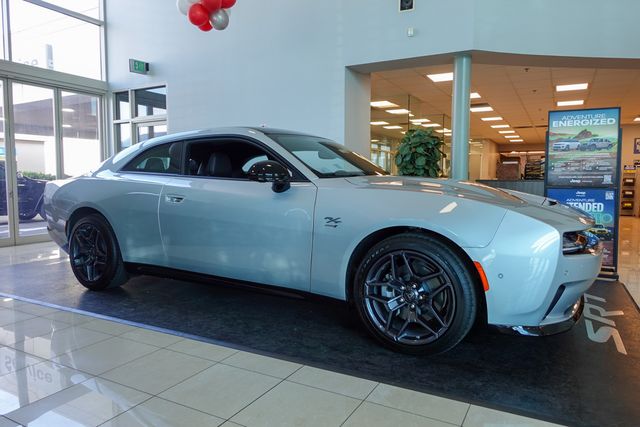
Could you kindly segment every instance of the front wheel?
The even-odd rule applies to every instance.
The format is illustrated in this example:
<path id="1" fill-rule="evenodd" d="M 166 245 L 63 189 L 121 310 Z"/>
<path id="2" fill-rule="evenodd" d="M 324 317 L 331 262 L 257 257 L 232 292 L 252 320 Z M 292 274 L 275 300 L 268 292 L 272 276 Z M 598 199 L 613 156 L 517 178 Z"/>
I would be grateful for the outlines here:
<path id="1" fill-rule="evenodd" d="M 74 274 L 79 282 L 88 289 L 96 291 L 119 286 L 125 283 L 127 279 L 127 275 L 116 238 L 108 222 L 100 214 L 92 214 L 78 220 L 74 226 L 70 235 L 69 244 L 70 263 Z"/>
<path id="2" fill-rule="evenodd" d="M 388 238 L 377 244 L 368 252 L 357 271 L 353 288 L 353 296 L 360 319 L 368 331 L 384 345 L 394 350 L 412 354 L 434 354 L 449 350 L 461 341 L 471 329 L 476 319 L 480 298 L 475 276 L 468 266 L 448 244 L 436 238 L 418 233 L 409 233 Z"/>

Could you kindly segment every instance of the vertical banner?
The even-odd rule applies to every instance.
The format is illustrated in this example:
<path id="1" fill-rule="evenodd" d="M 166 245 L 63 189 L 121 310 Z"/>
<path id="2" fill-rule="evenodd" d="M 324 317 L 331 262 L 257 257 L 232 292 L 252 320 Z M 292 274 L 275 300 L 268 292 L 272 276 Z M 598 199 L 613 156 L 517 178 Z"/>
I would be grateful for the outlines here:
<path id="1" fill-rule="evenodd" d="M 549 112 L 549 128 L 547 136 L 545 188 L 547 196 L 556 199 L 560 202 L 580 209 L 594 216 L 596 225 L 589 230 L 598 236 L 603 243 L 604 250 L 603 267 L 615 273 L 617 266 L 617 250 L 620 159 L 620 149 L 621 137 L 619 108 L 608 108 Z"/>

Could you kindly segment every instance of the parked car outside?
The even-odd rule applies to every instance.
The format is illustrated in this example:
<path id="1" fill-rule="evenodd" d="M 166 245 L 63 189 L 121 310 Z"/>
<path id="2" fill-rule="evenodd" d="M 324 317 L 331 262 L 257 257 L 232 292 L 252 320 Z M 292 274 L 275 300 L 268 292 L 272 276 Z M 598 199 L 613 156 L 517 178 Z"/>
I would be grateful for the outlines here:
<path id="1" fill-rule="evenodd" d="M 552 148 L 553 151 L 565 151 L 576 150 L 581 146 L 580 142 L 576 139 L 562 139 L 553 143 Z"/>
<path id="2" fill-rule="evenodd" d="M 18 190 L 18 207 L 20 220 L 30 220 L 39 215 L 45 220 L 43 198 L 46 181 L 44 180 L 34 179 L 24 176 L 20 173 L 16 175 Z M 6 170 L 4 161 L 0 161 L 0 215 L 8 215 L 7 205 L 6 182 Z"/>
<path id="3" fill-rule="evenodd" d="M 568 330 L 581 314 L 584 295 L 599 274 L 603 252 L 596 237 L 585 231 L 595 223 L 589 215 L 537 196 L 462 181 L 392 176 L 363 157 L 330 140 L 300 133 L 264 128 L 225 128 L 159 137 L 130 147 L 103 163 L 97 172 L 46 184 L 45 209 L 51 237 L 70 254 L 71 268 L 79 282 L 92 291 L 123 285 L 132 273 L 178 274 L 183 271 L 245 283 L 286 288 L 343 300 L 352 305 L 366 330 L 388 348 L 414 354 L 427 354 L 445 351 L 457 345 L 478 321 L 523 335 L 544 335 Z"/>
<path id="4" fill-rule="evenodd" d="M 580 150 L 588 150 L 592 151 L 604 149 L 611 149 L 613 146 L 613 141 L 608 138 L 591 138 L 585 141 L 581 141 L 580 146 Z"/>

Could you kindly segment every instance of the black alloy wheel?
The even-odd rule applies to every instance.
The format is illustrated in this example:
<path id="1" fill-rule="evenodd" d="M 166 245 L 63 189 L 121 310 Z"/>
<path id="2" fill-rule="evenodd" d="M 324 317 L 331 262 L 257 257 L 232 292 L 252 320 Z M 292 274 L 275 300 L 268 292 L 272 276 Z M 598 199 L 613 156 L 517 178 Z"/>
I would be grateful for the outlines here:
<path id="1" fill-rule="evenodd" d="M 359 315 L 366 328 L 386 346 L 395 350 L 413 354 L 432 354 L 446 351 L 460 342 L 467 334 L 475 322 L 479 298 L 475 277 L 469 270 L 468 266 L 455 251 L 446 244 L 433 237 L 417 233 L 408 233 L 386 239 L 370 250 L 357 272 L 354 290 L 354 298 Z"/>
<path id="2" fill-rule="evenodd" d="M 126 282 L 127 276 L 118 245 L 113 232 L 106 220 L 101 215 L 93 214 L 82 218 L 75 224 L 70 235 L 69 246 L 70 261 L 73 273 L 81 284 L 91 290 L 101 290 L 111 287 L 117 287 Z"/>

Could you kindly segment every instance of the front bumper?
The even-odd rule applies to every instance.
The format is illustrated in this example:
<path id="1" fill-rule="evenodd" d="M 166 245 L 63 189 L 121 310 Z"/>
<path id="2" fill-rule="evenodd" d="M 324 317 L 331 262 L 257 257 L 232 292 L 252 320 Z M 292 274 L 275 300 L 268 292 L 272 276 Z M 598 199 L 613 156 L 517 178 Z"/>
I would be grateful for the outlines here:
<path id="1" fill-rule="evenodd" d="M 533 336 L 546 336 L 553 335 L 565 332 L 571 329 L 577 322 L 581 316 L 584 308 L 584 297 L 581 297 L 570 309 L 568 319 L 555 323 L 536 326 L 524 326 L 502 325 L 490 325 L 495 329 L 503 333 L 512 335 Z"/>

